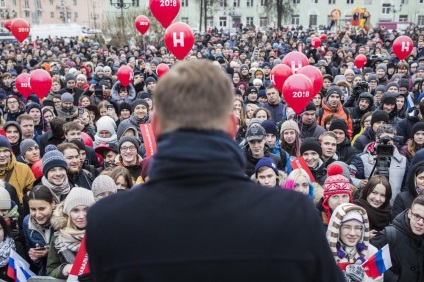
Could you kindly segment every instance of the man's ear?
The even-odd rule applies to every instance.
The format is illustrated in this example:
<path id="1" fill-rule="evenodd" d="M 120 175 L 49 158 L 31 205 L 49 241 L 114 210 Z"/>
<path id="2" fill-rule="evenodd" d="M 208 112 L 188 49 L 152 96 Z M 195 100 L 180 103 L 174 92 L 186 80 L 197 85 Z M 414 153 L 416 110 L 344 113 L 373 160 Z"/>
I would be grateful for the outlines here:
<path id="1" fill-rule="evenodd" d="M 151 114 L 152 119 L 151 123 L 153 131 L 154 134 L 156 138 L 161 134 L 161 129 L 159 123 L 158 118 L 155 112 L 155 110 L 153 110 Z"/>
<path id="2" fill-rule="evenodd" d="M 235 138 L 237 133 L 238 119 L 234 113 L 230 113 L 227 118 L 226 125 L 226 131 L 233 139 Z"/>

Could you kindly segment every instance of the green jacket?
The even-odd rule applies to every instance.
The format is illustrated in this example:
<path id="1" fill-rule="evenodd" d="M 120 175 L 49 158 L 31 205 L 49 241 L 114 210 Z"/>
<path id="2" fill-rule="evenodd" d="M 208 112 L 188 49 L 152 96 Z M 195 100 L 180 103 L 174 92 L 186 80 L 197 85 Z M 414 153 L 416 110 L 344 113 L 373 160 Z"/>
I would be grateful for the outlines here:
<path id="1" fill-rule="evenodd" d="M 55 233 L 51 239 L 51 242 L 47 259 L 47 276 L 49 276 L 60 279 L 67 279 L 67 277 L 63 275 L 63 268 L 68 264 L 62 255 L 59 254 L 57 249 L 54 247 L 54 243 L 57 237 L 57 236 Z"/>

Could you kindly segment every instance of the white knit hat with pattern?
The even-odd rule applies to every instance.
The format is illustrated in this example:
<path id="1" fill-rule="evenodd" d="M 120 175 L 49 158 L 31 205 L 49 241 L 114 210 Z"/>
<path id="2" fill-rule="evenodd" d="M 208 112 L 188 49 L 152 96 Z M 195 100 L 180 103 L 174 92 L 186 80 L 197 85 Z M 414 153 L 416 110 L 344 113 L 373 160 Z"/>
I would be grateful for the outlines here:
<path id="1" fill-rule="evenodd" d="M 72 210 L 73 209 L 78 206 L 88 206 L 88 207 L 94 204 L 95 200 L 92 191 L 81 187 L 73 187 L 64 202 L 64 206 L 63 211 L 65 214 L 69 216 L 69 215 Z"/>

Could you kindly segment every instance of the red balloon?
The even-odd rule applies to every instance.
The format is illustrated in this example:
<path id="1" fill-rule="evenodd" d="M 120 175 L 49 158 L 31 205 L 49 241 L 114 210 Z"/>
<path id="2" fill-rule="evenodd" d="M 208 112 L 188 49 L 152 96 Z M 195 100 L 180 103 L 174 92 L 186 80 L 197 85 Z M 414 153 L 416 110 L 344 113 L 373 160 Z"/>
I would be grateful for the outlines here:
<path id="1" fill-rule="evenodd" d="M 362 68 L 366 65 L 367 61 L 367 59 L 365 55 L 361 54 L 360 54 L 355 57 L 354 63 L 357 68 Z"/>
<path id="2" fill-rule="evenodd" d="M 4 24 L 5 28 L 10 31 L 11 31 L 11 25 L 13 20 L 9 19 L 5 21 Z"/>
<path id="3" fill-rule="evenodd" d="M 35 178 L 38 179 L 42 177 L 43 175 L 43 171 L 42 160 L 40 157 L 40 159 L 33 163 L 32 167 L 31 165 L 31 170 Z"/>
<path id="4" fill-rule="evenodd" d="M 135 26 L 138 31 L 143 35 L 146 33 L 150 26 L 150 22 L 148 18 L 142 14 L 135 19 Z"/>
<path id="5" fill-rule="evenodd" d="M 117 76 L 121 84 L 125 87 L 129 85 L 133 79 L 133 71 L 129 66 L 123 65 L 125 66 L 122 66 L 118 69 Z"/>
<path id="6" fill-rule="evenodd" d="M 320 38 L 323 42 L 324 41 L 327 39 L 327 36 L 324 32 L 323 34 L 321 34 Z"/>
<path id="7" fill-rule="evenodd" d="M 52 79 L 49 73 L 46 71 L 42 69 L 38 69 L 31 72 L 28 82 L 29 86 L 36 95 L 41 99 L 42 99 L 50 92 L 52 84 Z"/>
<path id="8" fill-rule="evenodd" d="M 312 41 L 312 45 L 315 49 L 321 46 L 321 39 L 317 37 L 313 37 L 315 38 L 312 38 L 311 43 Z"/>
<path id="9" fill-rule="evenodd" d="M 270 75 L 270 79 L 273 85 L 278 91 L 282 92 L 283 85 L 287 78 L 293 74 L 291 68 L 284 64 L 277 64 L 271 71 Z"/>
<path id="10" fill-rule="evenodd" d="M 163 63 L 162 63 L 158 65 L 156 69 L 156 74 L 157 72 L 158 77 L 160 77 L 167 73 L 170 70 L 168 65 Z"/>
<path id="11" fill-rule="evenodd" d="M 152 13 L 155 18 L 161 23 L 164 28 L 168 28 L 174 19 L 175 19 L 179 12 L 180 8 L 180 0 L 149 0 L 149 6 Z"/>
<path id="12" fill-rule="evenodd" d="M 301 74 L 302 74 L 308 77 L 313 85 L 313 96 L 315 96 L 321 91 L 323 84 L 323 76 L 320 70 L 316 67 L 309 65 L 304 67 L 303 67 L 296 73 Z"/>
<path id="13" fill-rule="evenodd" d="M 301 53 L 297 51 L 292 51 L 285 56 L 282 61 L 282 64 L 284 64 L 290 67 L 294 75 L 299 69 L 300 69 L 305 66 L 309 65 L 309 63 L 308 59 L 305 54 Z"/>
<path id="14" fill-rule="evenodd" d="M 93 148 L 93 141 L 91 137 L 86 133 L 85 132 L 81 132 L 81 138 L 83 142 L 85 145 L 90 147 Z"/>
<path id="15" fill-rule="evenodd" d="M 21 73 L 21 74 L 17 76 L 16 81 L 15 81 L 18 92 L 25 98 L 27 98 L 32 92 L 32 90 L 29 83 L 29 79 L 30 75 L 27 73 Z"/>
<path id="16" fill-rule="evenodd" d="M 22 43 L 29 35 L 30 31 L 30 28 L 28 22 L 23 19 L 21 19 L 20 18 L 12 21 L 11 27 L 11 31 L 12 33 L 18 41 Z"/>
<path id="17" fill-rule="evenodd" d="M 404 60 L 405 59 L 410 55 L 413 50 L 414 45 L 412 40 L 410 37 L 406 36 L 401 36 L 394 40 L 393 45 L 393 51 L 400 60 Z"/>
<path id="18" fill-rule="evenodd" d="M 288 78 L 285 82 L 283 86 L 283 95 L 285 100 L 289 106 L 293 109 L 296 114 L 300 114 L 303 110 L 309 103 L 314 97 L 314 88 L 312 83 L 310 79 L 306 76 L 302 74 L 294 74 Z"/>
<path id="19" fill-rule="evenodd" d="M 182 22 L 176 22 L 169 26 L 166 30 L 164 36 L 164 40 L 167 47 L 175 56 L 177 59 L 182 60 L 189 53 L 192 48 L 194 44 L 194 36 L 191 28 L 186 24 Z"/>

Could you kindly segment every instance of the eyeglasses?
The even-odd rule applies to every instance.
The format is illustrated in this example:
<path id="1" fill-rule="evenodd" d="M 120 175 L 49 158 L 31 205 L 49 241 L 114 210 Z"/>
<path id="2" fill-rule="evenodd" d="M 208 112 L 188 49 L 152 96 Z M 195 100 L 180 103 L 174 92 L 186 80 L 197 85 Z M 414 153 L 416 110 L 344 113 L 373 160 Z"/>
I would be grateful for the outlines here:
<path id="1" fill-rule="evenodd" d="M 136 147 L 134 146 L 130 146 L 128 147 L 121 147 L 120 150 L 121 152 L 125 152 L 129 150 L 131 151 L 135 151 L 136 149 Z"/>
<path id="2" fill-rule="evenodd" d="M 341 228 L 342 232 L 346 233 L 350 233 L 352 229 L 356 234 L 362 234 L 363 230 L 363 226 L 354 226 L 346 225 L 342 225 Z"/>
<path id="3" fill-rule="evenodd" d="M 411 218 L 415 221 L 419 222 L 419 221 L 423 220 L 423 224 L 424 222 L 424 217 L 422 217 L 419 215 L 414 213 L 413 214 L 411 210 Z"/>

